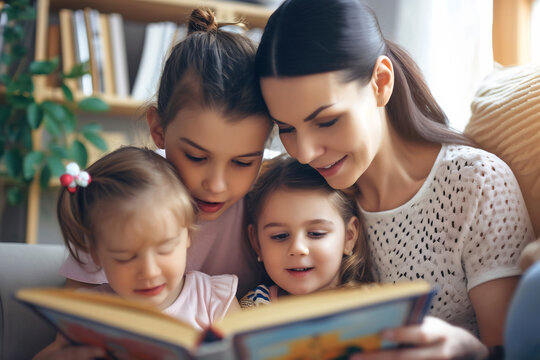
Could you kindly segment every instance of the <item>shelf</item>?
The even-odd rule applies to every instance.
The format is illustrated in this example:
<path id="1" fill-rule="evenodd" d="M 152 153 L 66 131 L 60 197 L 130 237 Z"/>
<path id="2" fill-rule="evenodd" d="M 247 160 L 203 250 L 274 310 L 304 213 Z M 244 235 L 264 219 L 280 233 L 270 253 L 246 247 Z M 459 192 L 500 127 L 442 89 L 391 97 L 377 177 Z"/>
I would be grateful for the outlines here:
<path id="1" fill-rule="evenodd" d="M 116 115 L 129 117 L 133 117 L 136 119 L 144 114 L 148 102 L 143 101 L 130 98 L 125 98 L 97 93 L 91 96 L 100 98 L 110 106 L 110 110 L 106 114 L 115 116 Z M 60 103 L 64 102 L 64 96 L 60 88 L 45 87 L 40 89 L 40 100 L 49 100 Z M 75 101 L 81 100 L 86 97 L 80 92 L 75 92 L 73 93 Z"/>
<path id="2" fill-rule="evenodd" d="M 121 13 L 125 20 L 148 22 L 161 21 L 173 21 L 179 23 L 187 21 L 191 12 L 194 8 L 206 7 L 214 10 L 218 21 L 228 21 L 237 20 L 241 18 L 247 22 L 248 27 L 264 27 L 272 11 L 271 9 L 258 5 L 246 3 L 229 1 L 203 0 L 198 1 L 190 0 L 80 0 L 76 1 L 70 0 L 51 0 L 50 5 L 51 11 L 55 12 L 63 8 L 72 9 L 78 9 L 86 7 L 93 7 L 105 13 Z"/>

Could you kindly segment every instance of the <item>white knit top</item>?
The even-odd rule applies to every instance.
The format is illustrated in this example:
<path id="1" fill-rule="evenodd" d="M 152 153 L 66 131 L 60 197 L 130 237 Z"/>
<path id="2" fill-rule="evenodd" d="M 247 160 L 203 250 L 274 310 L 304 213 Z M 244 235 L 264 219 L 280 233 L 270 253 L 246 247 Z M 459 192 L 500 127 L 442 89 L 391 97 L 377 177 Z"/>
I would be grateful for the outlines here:
<path id="1" fill-rule="evenodd" d="M 516 262 L 523 247 L 534 238 L 532 227 L 517 181 L 508 166 L 496 156 L 479 149 L 458 145 L 443 145 L 432 169 L 424 184 L 411 200 L 395 209 L 379 212 L 367 212 L 361 209 L 364 219 L 373 265 L 375 278 L 383 282 L 396 282 L 421 278 L 435 285 L 438 290 L 430 310 L 430 314 L 467 329 L 478 336 L 478 329 L 472 305 L 468 296 L 468 290 L 486 281 L 521 274 Z"/>

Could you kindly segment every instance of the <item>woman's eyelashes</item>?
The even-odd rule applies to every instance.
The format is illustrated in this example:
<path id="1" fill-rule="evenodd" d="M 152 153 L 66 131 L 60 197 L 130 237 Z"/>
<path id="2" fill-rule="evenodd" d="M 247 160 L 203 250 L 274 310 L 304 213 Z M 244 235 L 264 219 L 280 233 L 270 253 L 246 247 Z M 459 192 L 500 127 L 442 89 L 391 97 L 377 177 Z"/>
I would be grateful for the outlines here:
<path id="1" fill-rule="evenodd" d="M 339 121 L 339 117 L 337 117 L 329 121 L 326 121 L 315 123 L 317 127 L 321 128 L 325 128 L 330 127 L 337 123 Z M 286 126 L 279 124 L 278 129 L 280 134 L 285 134 L 294 132 L 295 128 L 294 127 Z"/>
<path id="2" fill-rule="evenodd" d="M 187 153 L 185 153 L 186 158 L 193 162 L 200 162 L 205 160 L 207 158 L 203 157 L 199 157 L 191 155 Z"/>
<path id="3" fill-rule="evenodd" d="M 332 120 L 326 122 L 322 122 L 318 123 L 318 126 L 321 128 L 334 126 L 333 125 L 340 119 L 337 117 Z"/>

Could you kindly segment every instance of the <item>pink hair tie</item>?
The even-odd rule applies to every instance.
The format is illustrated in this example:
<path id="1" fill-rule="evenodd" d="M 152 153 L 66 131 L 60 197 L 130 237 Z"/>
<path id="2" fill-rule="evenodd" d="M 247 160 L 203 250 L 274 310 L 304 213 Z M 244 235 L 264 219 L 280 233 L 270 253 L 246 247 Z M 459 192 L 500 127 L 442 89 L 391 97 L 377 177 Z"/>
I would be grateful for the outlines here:
<path id="1" fill-rule="evenodd" d="M 76 191 L 77 186 L 86 187 L 91 183 L 91 178 L 87 171 L 81 171 L 79 166 L 76 163 L 72 162 L 66 166 L 66 171 L 60 178 L 60 182 L 63 186 L 67 187 L 67 190 L 72 193 Z"/>

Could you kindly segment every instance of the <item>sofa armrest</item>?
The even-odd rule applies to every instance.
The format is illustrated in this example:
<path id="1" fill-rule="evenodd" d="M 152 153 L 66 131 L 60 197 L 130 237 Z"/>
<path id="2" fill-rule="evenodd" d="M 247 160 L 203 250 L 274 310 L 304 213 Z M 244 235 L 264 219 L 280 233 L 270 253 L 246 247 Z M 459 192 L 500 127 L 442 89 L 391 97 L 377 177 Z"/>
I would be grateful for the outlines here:
<path id="1" fill-rule="evenodd" d="M 66 255 L 63 245 L 32 245 L 17 243 L 0 243 L 0 360 L 17 359 L 28 359 L 32 357 L 44 347 L 54 340 L 56 332 L 54 328 L 29 308 L 16 301 L 13 295 L 19 288 L 28 287 L 62 287 L 66 279 L 58 274 L 58 270 Z"/>

